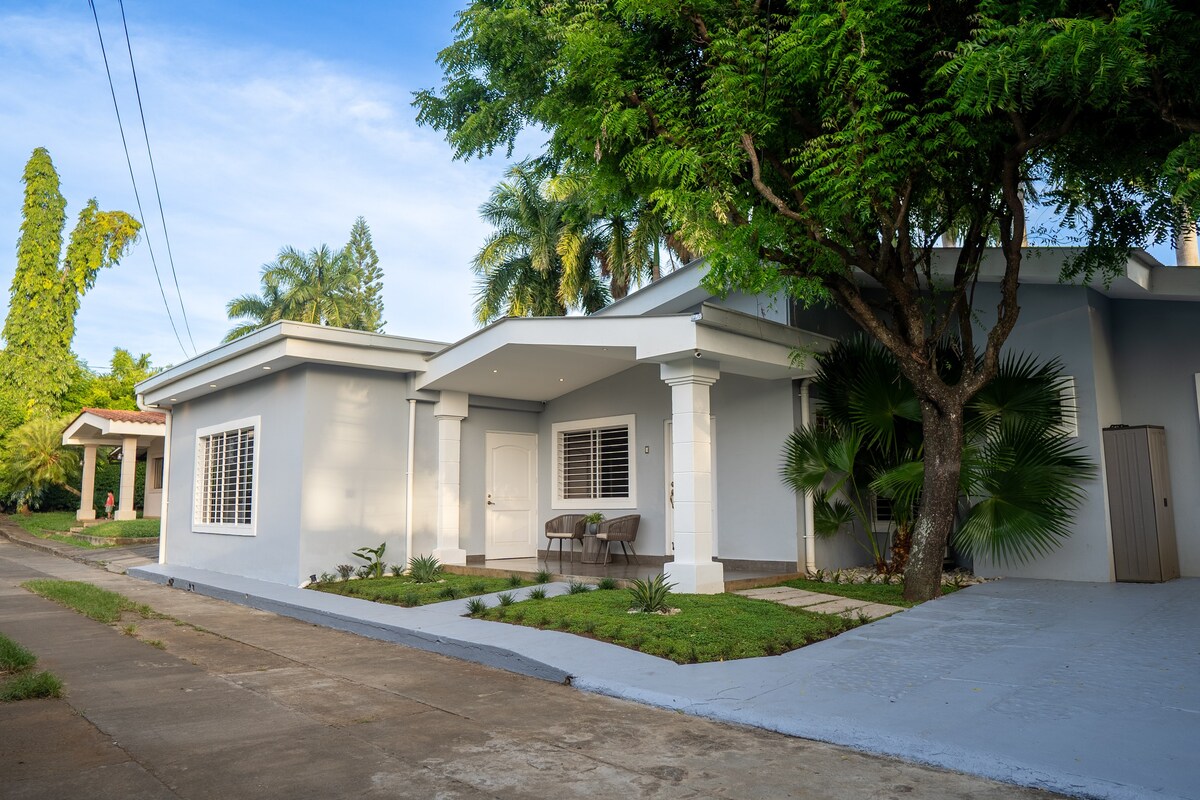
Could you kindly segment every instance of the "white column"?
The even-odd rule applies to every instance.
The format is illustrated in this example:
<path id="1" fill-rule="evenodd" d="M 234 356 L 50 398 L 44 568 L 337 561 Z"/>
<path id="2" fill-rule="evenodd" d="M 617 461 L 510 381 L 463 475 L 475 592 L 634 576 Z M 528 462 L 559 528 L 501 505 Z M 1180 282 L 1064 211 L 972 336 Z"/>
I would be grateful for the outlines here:
<path id="1" fill-rule="evenodd" d="M 437 546 L 433 554 L 442 564 L 466 565 L 466 551 L 460 547 L 460 473 L 461 451 L 461 422 L 467 416 L 468 394 L 456 392 L 442 392 L 439 402 L 435 406 L 435 417 L 438 423 L 438 508 Z"/>
<path id="2" fill-rule="evenodd" d="M 165 423 L 164 450 L 164 471 L 162 483 L 159 542 L 159 564 L 167 564 L 169 496 L 171 461 L 171 451 L 173 410 L 166 412 Z"/>
<path id="3" fill-rule="evenodd" d="M 122 449 L 118 506 L 114 518 L 118 520 L 131 520 L 136 519 L 136 511 L 134 507 L 134 496 L 137 443 L 137 437 L 124 437 L 122 441 Z"/>
<path id="4" fill-rule="evenodd" d="M 84 445 L 80 507 L 76 515 L 77 520 L 84 521 L 96 520 L 95 506 L 95 473 L 97 449 L 97 445 Z"/>
<path id="5" fill-rule="evenodd" d="M 674 362 L 661 365 L 660 377 L 671 387 L 672 409 L 672 454 L 674 489 L 674 560 L 665 564 L 663 570 L 667 580 L 676 584 L 675 591 L 686 593 L 719 593 L 724 591 L 723 565 L 712 560 L 715 520 L 712 511 L 713 493 L 710 388 L 720 376 L 718 366 L 710 362 L 696 360 Z"/>

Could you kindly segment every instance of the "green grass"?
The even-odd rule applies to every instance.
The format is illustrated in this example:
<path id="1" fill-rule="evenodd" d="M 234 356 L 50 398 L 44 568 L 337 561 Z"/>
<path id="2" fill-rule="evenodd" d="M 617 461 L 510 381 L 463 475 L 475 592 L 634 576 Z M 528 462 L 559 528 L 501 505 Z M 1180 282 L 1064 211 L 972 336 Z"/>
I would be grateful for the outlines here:
<path id="1" fill-rule="evenodd" d="M 108 521 L 96 526 L 86 528 L 84 533 L 90 536 L 121 538 L 153 538 L 159 536 L 161 522 L 157 519 L 138 519 L 136 520 Z"/>
<path id="2" fill-rule="evenodd" d="M 30 651 L 6 636 L 0 633 L 0 702 L 9 702 L 34 698 L 62 696 L 62 683 L 49 672 L 34 673 L 33 669 L 36 664 L 36 658 Z"/>
<path id="3" fill-rule="evenodd" d="M 439 581 L 431 583 L 417 583 L 406 577 L 388 577 L 312 584 L 307 588 L 378 602 L 404 606 L 421 605 L 447 601 L 450 589 L 460 598 L 492 593 L 514 588 L 513 584 L 508 577 L 491 577 L 469 576 L 443 573 Z M 520 581 L 519 586 L 531 585 L 530 581 Z"/>
<path id="4" fill-rule="evenodd" d="M 37 512 L 30 514 L 15 514 L 9 515 L 8 519 L 30 533 L 37 535 L 41 535 L 52 532 L 65 533 L 78 524 L 74 512 L 66 511 L 57 511 L 53 512 Z"/>
<path id="5" fill-rule="evenodd" d="M 20 585 L 27 590 L 71 608 L 97 621 L 112 624 L 118 622 L 124 612 L 133 612 L 145 619 L 159 616 L 147 605 L 136 603 L 123 595 L 83 582 L 46 579 L 29 580 Z"/>
<path id="6" fill-rule="evenodd" d="M 817 614 L 786 606 L 729 594 L 701 595 L 671 594 L 668 604 L 681 610 L 676 615 L 630 614 L 631 594 L 627 590 L 597 591 L 521 602 L 508 607 L 491 607 L 477 618 L 575 633 L 686 664 L 746 658 L 780 654 L 831 637 L 857 626 L 859 622 L 834 615 Z"/>
<path id="7" fill-rule="evenodd" d="M 802 579 L 787 580 L 777 585 L 883 604 L 909 608 L 919 604 L 903 599 L 903 584 L 870 584 L 832 583 Z M 944 595 L 957 590 L 953 585 L 944 584 L 942 589 Z"/>

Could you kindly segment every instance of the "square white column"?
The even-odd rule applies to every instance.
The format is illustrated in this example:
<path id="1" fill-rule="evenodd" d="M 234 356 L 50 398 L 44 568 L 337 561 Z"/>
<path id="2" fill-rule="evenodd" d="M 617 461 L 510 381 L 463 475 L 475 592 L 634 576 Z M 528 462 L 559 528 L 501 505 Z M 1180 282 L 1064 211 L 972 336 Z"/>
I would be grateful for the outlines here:
<path id="1" fill-rule="evenodd" d="M 674 488 L 673 534 L 675 551 L 674 560 L 664 565 L 664 574 L 679 593 L 719 593 L 724 591 L 723 565 L 713 560 L 713 544 L 715 525 L 712 504 L 714 489 L 712 478 L 711 387 L 720 376 L 717 365 L 702 360 L 673 362 L 661 365 L 661 378 L 671 387 L 672 407 L 672 461 Z"/>
<path id="2" fill-rule="evenodd" d="M 437 499 L 438 505 L 437 546 L 432 554 L 443 564 L 466 565 L 466 551 L 460 545 L 460 498 L 461 422 L 467 416 L 468 396 L 462 393 L 444 392 L 435 407 L 435 414 L 438 424 L 438 484 Z"/>
<path id="3" fill-rule="evenodd" d="M 136 511 L 134 507 L 134 496 L 137 443 L 137 437 L 124 437 L 122 441 L 122 449 L 118 506 L 114 516 L 115 520 L 136 520 Z"/>
<path id="4" fill-rule="evenodd" d="M 77 520 L 84 521 L 96 520 L 95 501 L 95 474 L 97 450 L 97 445 L 85 445 L 82 472 L 82 479 L 80 505 L 76 515 Z"/>

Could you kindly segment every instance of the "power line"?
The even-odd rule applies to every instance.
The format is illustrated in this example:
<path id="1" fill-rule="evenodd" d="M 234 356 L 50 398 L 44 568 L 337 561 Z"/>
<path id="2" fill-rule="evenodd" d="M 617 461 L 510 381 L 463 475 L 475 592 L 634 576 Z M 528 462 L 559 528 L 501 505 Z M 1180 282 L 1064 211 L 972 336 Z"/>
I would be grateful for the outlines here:
<path id="1" fill-rule="evenodd" d="M 122 0 L 119 3 L 137 100 L 157 201 L 170 267 L 178 298 L 183 321 L 194 353 L 196 349 L 180 288 L 169 239 L 154 162 L 148 135 L 143 106 L 132 53 L 130 39 Z"/>
<path id="2" fill-rule="evenodd" d="M 94 0 L 88 0 L 94 18 L 112 98 L 135 197 L 136 202 L 141 220 L 145 219 L 124 131 L 114 86 L 96 10 Z M 189 355 L 177 329 L 163 287 L 152 245 L 147 235 L 146 240 L 156 279 L 168 318 L 176 339 L 185 356 Z"/>

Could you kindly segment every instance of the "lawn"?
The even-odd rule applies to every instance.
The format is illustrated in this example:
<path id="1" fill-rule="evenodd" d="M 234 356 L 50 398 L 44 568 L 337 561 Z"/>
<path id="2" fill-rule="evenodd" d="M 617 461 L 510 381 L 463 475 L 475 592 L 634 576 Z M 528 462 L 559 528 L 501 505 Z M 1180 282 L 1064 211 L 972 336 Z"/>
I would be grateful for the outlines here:
<path id="1" fill-rule="evenodd" d="M 30 651 L 6 636 L 0 633 L 0 702 L 7 702 L 33 698 L 61 696 L 62 688 L 61 682 L 49 672 L 35 672 L 36 658 Z"/>
<path id="2" fill-rule="evenodd" d="M 75 512 L 67 511 L 56 511 L 9 515 L 8 519 L 33 535 L 87 549 L 110 546 L 92 544 L 72 536 L 67 533 L 71 528 L 79 525 L 75 517 Z M 138 519 L 137 520 L 109 521 L 87 528 L 85 532 L 91 536 L 118 538 L 153 538 L 159 536 L 159 519 Z"/>
<path id="3" fill-rule="evenodd" d="M 90 536 L 120 538 L 153 538 L 159 536 L 161 522 L 157 519 L 135 519 L 137 520 L 110 521 L 88 528 L 83 532 Z"/>
<path id="4" fill-rule="evenodd" d="M 686 664 L 775 655 L 832 637 L 861 624 L 856 620 L 835 615 L 817 614 L 769 602 L 728 594 L 703 595 L 671 594 L 668 604 L 681 610 L 675 615 L 629 613 L 632 600 L 628 589 L 612 589 L 527 600 L 507 606 L 493 606 L 475 617 L 578 634 Z"/>
<path id="5" fill-rule="evenodd" d="M 471 576 L 443 573 L 436 583 L 418 583 L 405 576 L 313 583 L 307 588 L 388 604 L 411 607 L 502 591 L 509 589 L 532 585 L 531 581 L 518 579 Z"/>
<path id="6" fill-rule="evenodd" d="M 42 535 L 46 533 L 65 533 L 78 524 L 74 512 L 68 511 L 56 511 L 52 512 L 37 512 L 30 514 L 17 514 L 9 515 L 8 519 L 30 533 L 37 535 Z"/>
<path id="7" fill-rule="evenodd" d="M 839 596 L 871 602 L 909 608 L 919 603 L 903 599 L 903 584 L 874 584 L 834 583 L 802 579 L 784 581 L 778 585 L 809 591 Z M 942 588 L 943 594 L 949 594 L 959 588 L 945 583 Z"/>

